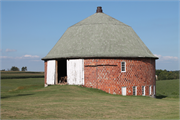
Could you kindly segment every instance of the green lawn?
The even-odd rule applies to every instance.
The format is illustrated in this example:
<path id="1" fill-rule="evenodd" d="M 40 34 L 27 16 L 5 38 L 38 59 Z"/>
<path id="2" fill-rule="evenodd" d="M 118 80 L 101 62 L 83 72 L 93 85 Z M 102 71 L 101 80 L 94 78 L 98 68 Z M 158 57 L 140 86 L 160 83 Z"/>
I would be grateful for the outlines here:
<path id="1" fill-rule="evenodd" d="M 179 119 L 179 98 L 163 97 L 159 97 L 162 99 L 156 99 L 148 97 L 138 96 L 130 96 L 112 95 L 96 89 L 90 88 L 86 88 L 79 86 L 70 86 L 66 85 L 62 86 L 59 85 L 49 86 L 44 89 L 43 85 L 44 78 L 31 78 L 27 79 L 1 79 L 1 115 L 2 119 L 64 119 Z M 157 93 L 160 93 L 158 87 L 162 85 L 161 81 L 157 81 Z M 176 86 L 169 90 L 176 89 Z M 175 80 L 169 80 L 172 82 Z"/>

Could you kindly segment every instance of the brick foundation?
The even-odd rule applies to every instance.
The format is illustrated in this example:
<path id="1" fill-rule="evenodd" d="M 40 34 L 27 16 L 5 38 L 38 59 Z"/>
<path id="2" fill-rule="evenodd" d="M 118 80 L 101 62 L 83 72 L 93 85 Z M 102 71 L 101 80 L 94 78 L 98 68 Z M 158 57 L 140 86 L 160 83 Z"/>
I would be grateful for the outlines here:
<path id="1" fill-rule="evenodd" d="M 132 59 L 129 58 L 125 59 L 84 59 L 84 86 L 88 87 L 97 88 L 112 94 L 122 94 L 122 87 L 126 85 L 126 95 L 133 95 L 133 86 L 137 86 L 137 95 L 142 95 L 142 86 L 145 86 L 145 95 L 149 95 L 149 87 L 151 84 L 151 92 L 153 95 L 153 90 L 154 84 L 156 87 L 155 74 L 155 59 L 146 58 Z M 121 69 L 121 62 L 126 62 L 126 72 L 122 72 Z"/>

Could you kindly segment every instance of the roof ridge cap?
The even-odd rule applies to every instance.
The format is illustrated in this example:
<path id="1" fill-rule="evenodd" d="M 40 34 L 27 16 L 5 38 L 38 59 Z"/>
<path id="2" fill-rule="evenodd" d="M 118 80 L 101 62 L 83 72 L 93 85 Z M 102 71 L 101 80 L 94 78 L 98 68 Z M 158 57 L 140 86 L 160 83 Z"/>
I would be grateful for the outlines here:
<path id="1" fill-rule="evenodd" d="M 130 27 L 132 26 L 127 25 L 123 23 L 124 24 L 118 24 L 106 23 L 90 23 L 88 24 L 84 24 L 76 25 L 76 24 L 69 27 L 75 27 L 79 26 L 88 25 L 101 24 L 107 24 L 114 25 L 118 25 Z"/>

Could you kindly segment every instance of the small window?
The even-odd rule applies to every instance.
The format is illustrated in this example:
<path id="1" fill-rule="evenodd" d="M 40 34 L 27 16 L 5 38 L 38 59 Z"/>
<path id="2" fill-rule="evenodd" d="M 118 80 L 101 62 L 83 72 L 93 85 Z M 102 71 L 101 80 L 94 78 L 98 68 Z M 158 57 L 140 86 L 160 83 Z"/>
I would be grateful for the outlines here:
<path id="1" fill-rule="evenodd" d="M 121 62 L 121 72 L 126 72 L 126 66 L 125 62 Z"/>
<path id="2" fill-rule="evenodd" d="M 151 95 L 151 84 L 149 87 L 149 95 Z"/>
<path id="3" fill-rule="evenodd" d="M 145 96 L 145 86 L 142 86 L 142 95 Z"/>
<path id="4" fill-rule="evenodd" d="M 137 95 L 137 87 L 135 86 L 133 86 L 133 95 Z"/>

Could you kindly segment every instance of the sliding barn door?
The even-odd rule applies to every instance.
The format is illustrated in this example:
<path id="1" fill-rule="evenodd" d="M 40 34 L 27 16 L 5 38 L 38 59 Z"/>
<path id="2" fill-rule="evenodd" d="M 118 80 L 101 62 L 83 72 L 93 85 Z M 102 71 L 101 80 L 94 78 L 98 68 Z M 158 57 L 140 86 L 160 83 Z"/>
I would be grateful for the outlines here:
<path id="1" fill-rule="evenodd" d="M 48 61 L 47 62 L 47 84 L 50 85 L 54 85 L 55 84 L 56 76 L 56 61 L 54 60 L 50 60 Z"/>
<path id="2" fill-rule="evenodd" d="M 67 60 L 67 83 L 70 85 L 84 85 L 84 60 L 82 59 L 70 59 L 72 60 Z"/>

